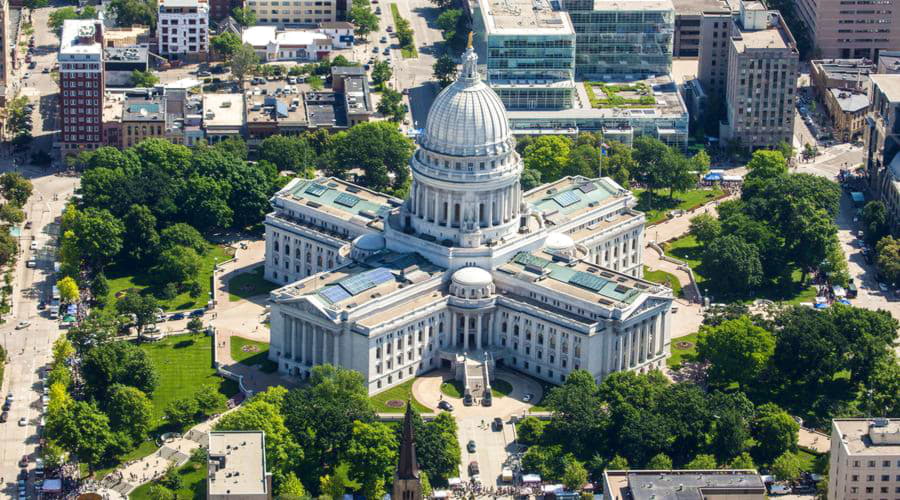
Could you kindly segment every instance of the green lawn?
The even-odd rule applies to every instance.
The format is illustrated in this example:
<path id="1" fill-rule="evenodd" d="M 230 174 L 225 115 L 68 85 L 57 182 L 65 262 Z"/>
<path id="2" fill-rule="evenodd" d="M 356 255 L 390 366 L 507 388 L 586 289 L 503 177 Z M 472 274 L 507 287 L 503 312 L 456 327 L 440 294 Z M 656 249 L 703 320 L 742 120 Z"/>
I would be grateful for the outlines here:
<path id="1" fill-rule="evenodd" d="M 175 492 L 179 500 L 206 499 L 206 490 L 207 468 L 199 464 L 188 462 L 175 472 L 182 477 L 183 484 L 183 488 Z M 150 486 L 154 483 L 150 482 L 142 485 L 135 489 L 128 497 L 132 500 L 153 500 L 149 494 Z"/>
<path id="2" fill-rule="evenodd" d="M 458 398 L 462 398 L 464 393 L 464 388 L 462 382 L 454 379 L 442 383 L 440 388 L 442 393 L 450 397 Z"/>
<path id="3" fill-rule="evenodd" d="M 166 407 L 171 401 L 190 396 L 205 387 L 216 390 L 230 398 L 238 392 L 237 383 L 218 376 L 212 366 L 212 338 L 203 334 L 186 334 L 169 336 L 157 342 L 141 344 L 141 348 L 148 354 L 159 378 L 158 385 L 152 396 L 154 423 L 158 426 L 163 424 L 162 416 Z"/>
<path id="4" fill-rule="evenodd" d="M 281 286 L 267 280 L 263 277 L 264 271 L 264 267 L 260 266 L 249 272 L 240 274 L 230 279 L 228 283 L 229 297 L 229 301 L 234 302 L 260 295 L 267 294 L 272 290 Z"/>
<path id="5" fill-rule="evenodd" d="M 272 373 L 276 371 L 278 367 L 276 363 L 268 359 L 269 344 L 236 336 L 230 337 L 230 351 L 232 359 L 242 364 L 253 367 L 259 367 L 260 370 L 266 373 Z"/>
<path id="6" fill-rule="evenodd" d="M 417 51 L 414 40 L 409 46 L 405 47 L 401 47 L 401 53 L 404 58 L 414 58 L 418 56 Z M 399 12 L 399 10 L 396 3 L 391 3 L 390 7 L 392 15 L 395 28 L 400 25 L 400 20 L 403 19 Z"/>
<path id="7" fill-rule="evenodd" d="M 667 219 L 667 212 L 673 210 L 691 210 L 711 201 L 724 195 L 724 191 L 716 187 L 707 189 L 694 189 L 683 192 L 676 192 L 671 199 L 668 195 L 668 190 L 658 190 L 652 197 L 649 191 L 637 189 L 632 192 L 640 200 L 635 209 L 645 212 L 648 225 L 655 224 Z"/>
<path id="8" fill-rule="evenodd" d="M 134 274 L 135 267 L 124 265 L 115 266 L 108 271 L 109 294 L 106 306 L 108 310 L 114 309 L 117 294 L 130 288 L 135 288 L 144 293 L 154 293 L 159 301 L 160 307 L 167 311 L 185 310 L 205 307 L 210 298 L 211 277 L 215 263 L 229 260 L 233 254 L 232 250 L 217 246 L 211 246 L 210 250 L 202 257 L 203 261 L 198 281 L 201 287 L 201 292 L 198 298 L 193 298 L 186 292 L 181 293 L 174 298 L 165 300 L 159 298 L 159 291 L 153 281 L 153 276 L 149 269 L 142 269 L 140 273 Z"/>
<path id="9" fill-rule="evenodd" d="M 504 397 L 511 393 L 513 389 L 512 384 L 505 380 L 497 378 L 491 383 L 492 392 L 493 396 L 498 397 Z"/>
<path id="10" fill-rule="evenodd" d="M 661 244 L 666 255 L 687 262 L 694 272 L 696 281 L 699 283 L 706 279 L 697 271 L 701 264 L 701 255 L 702 251 L 701 246 L 693 235 L 688 234 L 674 240 Z"/>
<path id="11" fill-rule="evenodd" d="M 691 361 L 695 360 L 697 354 L 696 345 L 698 333 L 694 333 L 686 336 L 676 338 L 671 340 L 671 355 L 667 360 L 667 365 L 674 370 L 680 368 L 682 362 Z M 676 346 L 680 342 L 690 342 L 691 346 L 685 349 L 681 349 Z"/>
<path id="12" fill-rule="evenodd" d="M 396 408 L 387 406 L 387 402 L 391 400 L 398 400 L 406 402 L 408 400 L 412 401 L 413 407 L 420 413 L 433 413 L 431 409 L 422 404 L 412 397 L 411 388 L 416 378 L 411 378 L 405 382 L 384 391 L 370 398 L 376 413 L 401 413 L 405 411 L 405 406 Z"/>
<path id="13" fill-rule="evenodd" d="M 675 297 L 681 297 L 682 286 L 676 276 L 670 273 L 660 270 L 651 270 L 646 266 L 644 266 L 644 279 L 656 283 L 662 284 L 671 287 Z"/>

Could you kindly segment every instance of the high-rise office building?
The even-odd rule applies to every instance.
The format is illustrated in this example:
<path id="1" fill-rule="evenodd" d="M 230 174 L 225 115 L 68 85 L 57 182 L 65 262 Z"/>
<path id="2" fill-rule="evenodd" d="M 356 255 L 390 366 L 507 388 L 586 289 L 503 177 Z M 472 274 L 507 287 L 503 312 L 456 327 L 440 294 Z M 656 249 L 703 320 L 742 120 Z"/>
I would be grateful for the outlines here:
<path id="1" fill-rule="evenodd" d="M 264 25 L 275 25 L 279 27 L 313 27 L 321 23 L 334 22 L 344 18 L 346 9 L 346 0 L 247 0 L 244 5 L 256 14 L 257 24 Z"/>
<path id="2" fill-rule="evenodd" d="M 759 1 L 741 2 L 737 23 L 733 26 L 729 50 L 726 91 L 726 121 L 721 125 L 720 134 L 721 138 L 751 149 L 774 146 L 783 141 L 791 142 L 793 134 L 795 93 L 797 84 L 799 56 L 794 39 L 779 13 L 767 10 Z"/>
<path id="3" fill-rule="evenodd" d="M 830 453 L 827 496 L 828 500 L 859 500 L 889 498 L 896 498 L 900 493 L 900 419 L 874 418 L 870 419 L 836 419 L 832 421 L 831 449 Z"/>
<path id="4" fill-rule="evenodd" d="M 60 73 L 59 79 L 60 93 L 59 103 L 61 128 L 60 141 L 63 155 L 75 154 L 84 149 L 90 150 L 99 147 L 103 142 L 102 121 L 105 89 L 103 59 L 103 23 L 97 20 L 66 20 L 63 27 L 58 58 Z"/>
<path id="5" fill-rule="evenodd" d="M 698 78 L 707 96 L 714 96 L 724 99 L 726 86 L 731 33 L 734 26 L 733 11 L 730 5 L 725 1 L 720 1 L 718 7 L 702 11 L 700 22 L 700 47 L 698 53 Z"/>
<path id="6" fill-rule="evenodd" d="M 797 0 L 796 11 L 805 24 L 818 56 L 824 58 L 862 58 L 877 59 L 880 50 L 894 50 L 900 47 L 900 11 L 895 0 Z"/>

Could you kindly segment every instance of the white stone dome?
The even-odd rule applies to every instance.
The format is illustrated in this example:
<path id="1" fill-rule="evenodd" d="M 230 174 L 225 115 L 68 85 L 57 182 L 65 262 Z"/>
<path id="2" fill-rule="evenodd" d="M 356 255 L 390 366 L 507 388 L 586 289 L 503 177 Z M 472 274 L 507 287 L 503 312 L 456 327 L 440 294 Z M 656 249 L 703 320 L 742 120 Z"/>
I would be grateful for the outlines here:
<path id="1" fill-rule="evenodd" d="M 360 236 L 355 239 L 352 244 L 357 249 L 364 251 L 372 252 L 381 250 L 385 248 L 385 240 L 382 234 L 374 233 L 368 233 Z"/>
<path id="2" fill-rule="evenodd" d="M 551 232 L 547 237 L 544 244 L 545 248 L 551 251 L 567 251 L 575 248 L 575 243 L 573 239 L 567 235 L 557 232 Z"/>
<path id="3" fill-rule="evenodd" d="M 473 287 L 481 287 L 491 285 L 493 281 L 492 275 L 486 270 L 476 267 L 465 267 L 454 272 L 451 279 L 455 283 L 462 286 Z"/>
<path id="4" fill-rule="evenodd" d="M 514 145 L 505 108 L 499 96 L 486 84 L 480 78 L 476 70 L 477 57 L 471 47 L 464 56 L 463 70 L 458 79 L 439 94 L 433 103 L 428 115 L 424 133 L 420 140 L 423 147 L 431 152 L 455 156 L 476 156 L 497 154 L 509 151 Z"/>

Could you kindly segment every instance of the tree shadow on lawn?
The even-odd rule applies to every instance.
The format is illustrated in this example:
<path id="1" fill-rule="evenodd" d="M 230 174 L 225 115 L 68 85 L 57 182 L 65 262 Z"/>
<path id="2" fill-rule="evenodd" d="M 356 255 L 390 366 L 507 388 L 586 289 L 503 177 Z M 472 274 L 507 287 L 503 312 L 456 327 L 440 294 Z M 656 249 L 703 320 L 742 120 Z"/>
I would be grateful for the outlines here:
<path id="1" fill-rule="evenodd" d="M 264 373 L 272 373 L 278 370 L 277 364 L 268 359 L 268 350 L 256 353 L 252 356 L 242 359 L 239 363 L 250 367 L 257 368 Z"/>
<path id="2" fill-rule="evenodd" d="M 195 341 L 192 339 L 188 340 L 186 340 L 180 341 L 173 345 L 173 349 L 181 349 L 189 347 L 193 345 L 194 345 Z"/>
<path id="3" fill-rule="evenodd" d="M 642 191 L 638 197 L 639 201 L 635 208 L 640 211 L 655 211 L 675 209 L 683 201 L 674 196 L 670 198 L 667 194 L 660 194 L 662 191 L 657 191 L 651 195 L 650 191 Z"/>

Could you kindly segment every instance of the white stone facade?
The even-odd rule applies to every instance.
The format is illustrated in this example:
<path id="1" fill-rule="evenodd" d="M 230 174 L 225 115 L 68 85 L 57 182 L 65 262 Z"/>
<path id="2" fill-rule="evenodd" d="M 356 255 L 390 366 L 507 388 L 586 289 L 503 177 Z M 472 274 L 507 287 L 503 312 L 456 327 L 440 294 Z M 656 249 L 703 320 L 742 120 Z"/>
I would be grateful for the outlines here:
<path id="1" fill-rule="evenodd" d="M 207 54 L 209 46 L 209 3 L 205 0 L 160 0 L 158 11 L 158 49 L 160 54 L 170 56 Z"/>
<path id="2" fill-rule="evenodd" d="M 575 369 L 586 369 L 598 380 L 615 371 L 660 369 L 669 352 L 672 290 L 641 279 L 644 215 L 633 210 L 637 199 L 610 179 L 565 178 L 525 193 L 518 182 L 522 167 L 501 101 L 475 73 L 476 54 L 469 50 L 459 79 L 435 99 L 418 149 L 409 163 L 414 174 L 410 198 L 403 202 L 335 179 L 295 180 L 272 198 L 274 211 L 266 217 L 266 278 L 287 285 L 272 293 L 270 357 L 283 373 L 304 377 L 315 364 L 332 363 L 361 372 L 373 394 L 443 365 L 452 367 L 460 354 L 493 359 L 495 363 L 558 384 Z"/>

